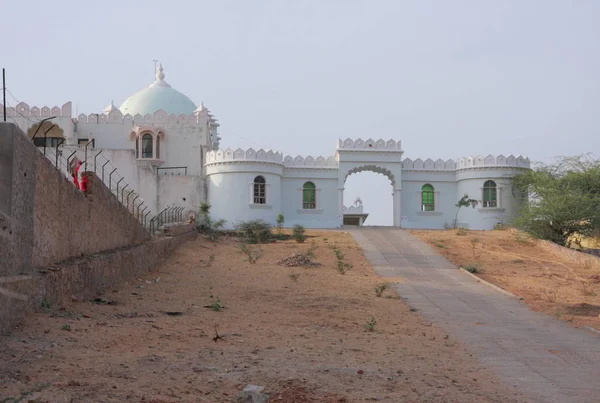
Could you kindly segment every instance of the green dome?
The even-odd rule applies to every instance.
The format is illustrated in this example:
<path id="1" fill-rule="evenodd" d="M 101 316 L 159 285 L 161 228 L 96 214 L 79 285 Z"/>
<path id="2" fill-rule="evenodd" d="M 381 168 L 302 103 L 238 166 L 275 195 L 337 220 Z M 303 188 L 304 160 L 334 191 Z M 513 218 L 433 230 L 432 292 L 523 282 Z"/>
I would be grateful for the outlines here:
<path id="1" fill-rule="evenodd" d="M 159 65 L 156 76 L 157 80 L 149 86 L 133 94 L 122 103 L 119 108 L 123 114 L 129 114 L 133 116 L 137 114 L 145 115 L 148 114 L 153 114 L 157 111 L 162 110 L 168 114 L 174 114 L 178 115 L 182 114 L 191 115 L 197 107 L 192 100 L 185 95 L 172 88 L 164 79 L 163 66 Z"/>

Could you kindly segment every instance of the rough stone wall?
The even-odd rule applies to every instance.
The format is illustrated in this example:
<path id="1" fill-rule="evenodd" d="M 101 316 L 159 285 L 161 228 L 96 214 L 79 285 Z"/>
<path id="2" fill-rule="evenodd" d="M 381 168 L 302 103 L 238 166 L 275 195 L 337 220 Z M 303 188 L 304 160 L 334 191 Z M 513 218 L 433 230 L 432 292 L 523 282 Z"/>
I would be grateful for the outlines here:
<path id="1" fill-rule="evenodd" d="M 34 232 L 34 249 L 33 266 L 39 266 L 77 256 L 85 255 L 143 242 L 149 239 L 149 235 L 141 225 L 100 180 L 91 172 L 84 172 L 88 179 L 88 188 L 85 194 L 78 190 L 57 171 L 46 158 L 37 163 Z"/>
<path id="2" fill-rule="evenodd" d="M 196 232 L 192 231 L 175 237 L 166 237 L 140 244 L 88 256 L 78 259 L 73 259 L 46 267 L 38 268 L 34 274 L 25 276 L 0 277 L 0 334 L 8 333 L 27 314 L 39 309 L 43 301 L 55 306 L 73 299 L 84 300 L 93 298 L 112 288 L 117 287 L 124 282 L 154 269 L 178 246 L 196 236 Z"/>
<path id="3" fill-rule="evenodd" d="M 88 190 L 85 194 L 76 188 L 46 157 L 41 154 L 23 132 L 13 124 L 1 123 L 0 131 L 0 276 L 29 274 L 34 267 L 56 262 L 77 256 L 85 255 L 147 241 L 151 237 L 138 222 L 99 179 L 88 172 Z"/>
<path id="4" fill-rule="evenodd" d="M 0 203 L 3 224 L 0 229 L 0 276 L 26 273 L 29 269 L 34 251 L 33 216 L 33 202 L 35 194 L 35 162 L 39 154 L 31 142 L 17 126 L 13 124 L 1 123 L 0 128 L 0 174 L 2 186 L 0 190 Z"/>

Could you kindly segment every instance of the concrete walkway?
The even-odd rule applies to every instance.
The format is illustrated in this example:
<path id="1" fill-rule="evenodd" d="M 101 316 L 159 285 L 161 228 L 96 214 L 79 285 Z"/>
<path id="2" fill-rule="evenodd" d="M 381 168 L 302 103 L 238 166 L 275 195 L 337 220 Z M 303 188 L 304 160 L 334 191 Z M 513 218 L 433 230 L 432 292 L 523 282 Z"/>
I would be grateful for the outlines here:
<path id="1" fill-rule="evenodd" d="M 484 285 L 462 272 L 424 243 L 401 229 L 389 228 L 363 228 L 349 230 L 364 251 L 367 258 L 381 277 L 401 277 L 402 281 L 394 284 L 394 288 L 402 298 L 424 318 L 433 322 L 466 345 L 482 364 L 496 372 L 509 387 L 516 387 L 533 401 L 546 402 L 600 402 L 600 336 L 587 331 L 576 329 L 550 316 L 534 312 L 515 298 L 504 294 Z"/>

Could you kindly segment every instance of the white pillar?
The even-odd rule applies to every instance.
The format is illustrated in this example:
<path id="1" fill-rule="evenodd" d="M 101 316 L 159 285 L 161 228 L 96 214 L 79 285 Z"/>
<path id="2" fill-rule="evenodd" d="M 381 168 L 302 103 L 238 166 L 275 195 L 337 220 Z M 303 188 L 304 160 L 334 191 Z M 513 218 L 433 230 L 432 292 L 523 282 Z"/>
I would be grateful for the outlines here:
<path id="1" fill-rule="evenodd" d="M 338 188 L 338 225 L 340 228 L 343 227 L 343 197 L 344 189 L 345 188 L 342 187 Z"/>
<path id="2" fill-rule="evenodd" d="M 396 227 L 400 227 L 401 225 L 401 189 L 394 189 L 393 200 L 393 226 Z"/>

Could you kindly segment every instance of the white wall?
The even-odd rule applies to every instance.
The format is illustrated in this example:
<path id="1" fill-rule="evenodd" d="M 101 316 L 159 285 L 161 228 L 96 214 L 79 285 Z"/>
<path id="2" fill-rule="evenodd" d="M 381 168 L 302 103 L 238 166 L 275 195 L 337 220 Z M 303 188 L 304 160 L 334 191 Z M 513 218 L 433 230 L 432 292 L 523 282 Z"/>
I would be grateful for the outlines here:
<path id="1" fill-rule="evenodd" d="M 291 227 L 298 224 L 311 228 L 338 228 L 338 223 L 337 217 L 338 213 L 338 183 L 337 178 L 313 178 L 309 176 L 310 172 L 306 172 L 305 178 L 282 178 L 282 206 L 286 227 Z M 302 190 L 303 186 L 307 181 L 313 182 L 316 187 L 316 209 L 303 209 L 303 194 Z"/>
<path id="2" fill-rule="evenodd" d="M 213 219 L 227 219 L 226 228 L 232 229 L 237 222 L 257 219 L 261 219 L 275 226 L 277 216 L 281 211 L 281 175 L 283 167 L 281 165 L 256 162 L 252 163 L 244 163 L 207 166 L 208 200 L 211 205 L 211 215 Z M 255 205 L 252 199 L 254 178 L 259 175 L 263 176 L 266 181 L 266 205 Z"/>
<path id="3" fill-rule="evenodd" d="M 457 186 L 454 172 L 428 172 L 404 171 L 403 174 L 401 204 L 401 216 L 406 217 L 402 222 L 402 227 L 407 228 L 440 229 L 444 228 L 445 223 L 451 225 L 454 218 L 455 210 Z M 434 195 L 435 211 L 429 212 L 425 212 L 421 211 L 421 187 L 426 184 L 431 184 L 434 188 Z"/>
<path id="4" fill-rule="evenodd" d="M 520 207 L 520 200 L 513 196 L 512 187 L 510 178 L 523 171 L 513 168 L 507 167 L 503 168 L 490 168 L 474 170 L 457 171 L 458 186 L 457 189 L 457 200 L 465 194 L 471 198 L 480 201 L 475 209 L 463 207 L 460 211 L 458 219 L 459 225 L 476 230 L 487 230 L 492 229 L 498 222 L 508 223 L 517 215 Z M 498 206 L 495 208 L 484 208 L 482 203 L 483 195 L 483 186 L 486 180 L 493 180 L 497 183 Z"/>

